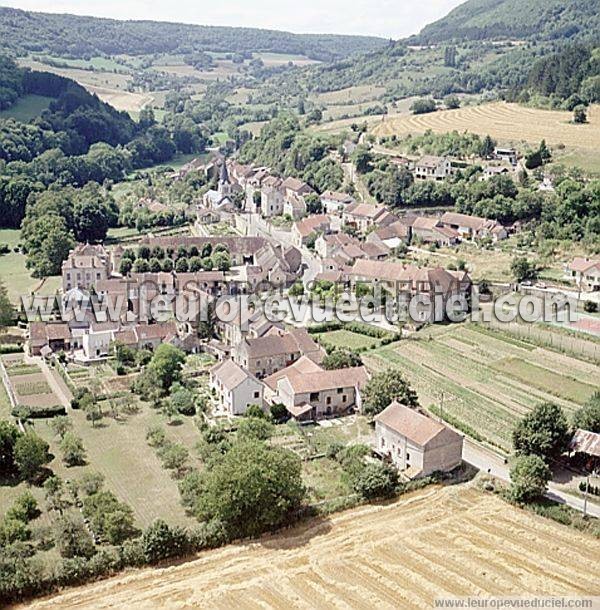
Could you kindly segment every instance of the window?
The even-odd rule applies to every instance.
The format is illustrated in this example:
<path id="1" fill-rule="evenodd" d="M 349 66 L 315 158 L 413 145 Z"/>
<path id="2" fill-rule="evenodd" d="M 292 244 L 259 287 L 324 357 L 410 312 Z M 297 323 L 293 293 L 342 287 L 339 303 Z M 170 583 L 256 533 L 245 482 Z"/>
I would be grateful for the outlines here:
<path id="1" fill-rule="evenodd" d="M 309 399 L 311 402 L 314 401 L 318 401 L 319 399 L 319 392 L 312 392 L 314 393 L 310 393 L 310 395 Z"/>
<path id="2" fill-rule="evenodd" d="M 382 448 L 385 447 L 385 440 L 382 436 L 381 441 L 381 446 Z"/>
<path id="3" fill-rule="evenodd" d="M 338 395 L 339 394 L 343 393 L 344 389 L 342 388 L 338 388 L 337 391 Z"/>
<path id="4" fill-rule="evenodd" d="M 406 463 L 409 464 L 410 464 L 410 455 L 407 451 L 406 453 Z"/>
<path id="5" fill-rule="evenodd" d="M 71 279 L 71 275 L 70 272 L 67 272 L 66 276 L 67 280 L 70 280 Z"/>
<path id="6" fill-rule="evenodd" d="M 258 398 L 260 397 L 260 393 L 259 391 L 255 391 L 254 394 L 254 398 Z"/>
<path id="7" fill-rule="evenodd" d="M 331 404 L 331 396 L 328 396 L 326 399 L 326 404 L 329 404 L 327 405 Z"/>
<path id="8" fill-rule="evenodd" d="M 342 402 L 345 403 L 347 402 L 347 397 L 348 396 L 344 395 L 342 397 Z"/>

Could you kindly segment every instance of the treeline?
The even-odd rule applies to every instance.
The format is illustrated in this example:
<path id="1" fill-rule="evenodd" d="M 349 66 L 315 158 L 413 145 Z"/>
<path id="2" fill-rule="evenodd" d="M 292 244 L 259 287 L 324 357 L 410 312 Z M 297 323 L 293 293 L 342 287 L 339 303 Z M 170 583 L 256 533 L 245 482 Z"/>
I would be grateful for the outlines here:
<path id="1" fill-rule="evenodd" d="M 2 7 L 0 11 L 0 39 L 2 46 L 21 53 L 32 52 L 44 52 L 65 57 L 86 58 L 99 55 L 175 53 L 188 54 L 204 51 L 211 51 L 235 53 L 268 51 L 277 53 L 298 54 L 325 61 L 382 46 L 386 41 L 380 38 L 363 36 L 325 35 L 305 35 L 286 32 L 248 28 L 206 26 L 146 21 L 123 21 L 75 15 L 37 13 Z"/>
<path id="2" fill-rule="evenodd" d="M 274 119 L 264 127 L 258 137 L 248 141 L 242 146 L 239 156 L 240 162 L 267 166 L 272 168 L 273 172 L 285 177 L 290 176 L 301 178 L 319 192 L 330 189 L 337 190 L 343 185 L 343 169 L 327 156 L 328 150 L 336 145 L 334 141 L 329 141 L 322 137 L 310 134 L 302 130 L 298 118 L 291 114 L 282 114 Z"/>
<path id="3" fill-rule="evenodd" d="M 562 100 L 572 98 L 569 105 L 573 107 L 579 103 L 595 103 L 600 101 L 600 47 L 593 48 L 573 45 L 560 52 L 538 60 L 532 68 L 527 80 L 527 87 L 530 92 L 549 97 L 554 96 Z"/>

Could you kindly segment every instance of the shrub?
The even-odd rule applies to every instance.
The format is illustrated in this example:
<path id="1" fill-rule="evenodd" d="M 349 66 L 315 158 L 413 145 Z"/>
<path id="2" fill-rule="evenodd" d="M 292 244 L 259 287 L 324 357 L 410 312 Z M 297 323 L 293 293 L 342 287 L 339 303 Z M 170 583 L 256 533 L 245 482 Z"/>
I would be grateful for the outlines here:
<path id="1" fill-rule="evenodd" d="M 150 525 L 143 533 L 141 541 L 141 546 L 143 555 L 146 562 L 151 564 L 155 564 L 168 558 L 176 557 L 180 557 L 189 552 L 189 546 L 185 530 L 178 527 L 170 527 L 167 523 L 162 520 L 157 520 Z"/>
<path id="2" fill-rule="evenodd" d="M 353 485 L 354 490 L 366 499 L 389 497 L 394 493 L 398 484 L 398 474 L 395 468 L 385 464 L 377 462 L 378 463 L 368 463 L 354 476 Z"/>

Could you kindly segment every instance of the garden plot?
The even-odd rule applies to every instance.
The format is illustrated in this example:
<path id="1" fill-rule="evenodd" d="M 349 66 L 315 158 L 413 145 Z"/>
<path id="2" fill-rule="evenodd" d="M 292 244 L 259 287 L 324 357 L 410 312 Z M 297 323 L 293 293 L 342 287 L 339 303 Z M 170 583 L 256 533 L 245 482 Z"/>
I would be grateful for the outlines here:
<path id="1" fill-rule="evenodd" d="M 443 393 L 443 416 L 469 434 L 474 434 L 505 450 L 510 450 L 512 431 L 517 421 L 537 404 L 546 401 L 558 403 L 568 415 L 585 402 L 599 386 L 593 382 L 600 377 L 600 369 L 592 364 L 500 335 L 474 325 L 439 327 L 431 335 L 426 332 L 412 340 L 407 340 L 377 349 L 363 357 L 371 370 L 382 370 L 391 366 L 399 368 L 415 388 L 424 407 L 435 407 L 438 414 Z"/>

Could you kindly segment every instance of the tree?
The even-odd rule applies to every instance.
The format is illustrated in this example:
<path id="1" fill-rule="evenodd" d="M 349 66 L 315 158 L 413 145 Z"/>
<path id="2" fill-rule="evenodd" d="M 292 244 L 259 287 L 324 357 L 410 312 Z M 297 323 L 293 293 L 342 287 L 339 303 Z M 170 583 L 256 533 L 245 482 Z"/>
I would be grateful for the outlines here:
<path id="1" fill-rule="evenodd" d="M 92 495 L 96 493 L 102 489 L 104 483 L 105 477 L 101 473 L 95 472 L 86 472 L 79 481 L 79 488 L 87 495 Z"/>
<path id="2" fill-rule="evenodd" d="M 103 417 L 103 413 L 99 403 L 91 393 L 88 393 L 81 401 L 81 409 L 85 411 L 86 415 L 86 418 L 92 422 L 92 427 L 95 427 L 97 421 L 100 421 Z"/>
<path id="3" fill-rule="evenodd" d="M 542 458 L 536 455 L 525 455 L 518 457 L 510 471 L 510 477 L 511 481 L 510 490 L 510 494 L 513 500 L 517 502 L 529 502 L 543 496 L 546 490 L 548 481 L 551 479 L 551 472 L 548 466 Z"/>
<path id="4" fill-rule="evenodd" d="M 373 156 L 365 145 L 358 145 L 352 155 L 352 160 L 358 173 L 363 174 L 370 172 L 372 168 L 371 164 L 373 160 Z"/>
<path id="5" fill-rule="evenodd" d="M 545 460 L 558 457 L 568 446 L 568 425 L 567 420 L 560 406 L 552 403 L 542 403 L 537 406 L 520 420 L 513 432 L 513 446 L 518 455 L 537 455 Z"/>
<path id="6" fill-rule="evenodd" d="M 573 418 L 573 424 L 575 428 L 586 430 L 595 433 L 600 433 L 600 391 L 596 391 L 584 406 L 576 411 Z"/>
<path id="7" fill-rule="evenodd" d="M 391 369 L 375 374 L 368 382 L 364 391 L 363 396 L 365 407 L 365 413 L 372 415 L 376 415 L 385 409 L 391 402 L 395 400 L 402 404 L 414 408 L 418 406 L 417 394 L 410 386 L 399 371 Z"/>
<path id="8" fill-rule="evenodd" d="M 16 469 L 14 457 L 14 447 L 17 440 L 21 434 L 17 426 L 7 421 L 0 420 L 0 477 L 4 478 L 13 475 Z"/>
<path id="9" fill-rule="evenodd" d="M 6 516 L 26 523 L 35 518 L 39 513 L 38 504 L 32 493 L 28 490 L 26 490 L 17 497 L 11 507 L 7 512 Z"/>
<path id="10" fill-rule="evenodd" d="M 49 424 L 53 431 L 56 436 L 62 439 L 68 431 L 72 429 L 73 425 L 71 419 L 67 416 L 57 416 L 52 419 Z"/>
<path id="11" fill-rule="evenodd" d="M 50 462 L 49 447 L 48 443 L 34 433 L 29 432 L 18 437 L 14 446 L 14 459 L 21 475 L 28 480 L 32 480 L 38 473 L 42 466 Z"/>
<path id="12" fill-rule="evenodd" d="M 56 476 L 50 476 L 43 484 L 47 506 L 48 510 L 53 510 L 62 514 L 65 509 L 69 506 L 69 504 L 65 497 L 65 488 L 62 479 Z"/>
<path id="13" fill-rule="evenodd" d="M 64 436 L 60 444 L 60 448 L 63 454 L 63 460 L 67 466 L 71 467 L 73 466 L 85 464 L 86 454 L 82 439 L 71 432 L 67 432 Z"/>
<path id="14" fill-rule="evenodd" d="M 333 351 L 324 358 L 322 363 L 322 367 L 327 370 L 331 370 L 361 366 L 363 364 L 360 356 L 355 352 L 346 349 L 338 348 Z"/>
<path id="15" fill-rule="evenodd" d="M 179 527 L 170 527 L 164 520 L 156 520 L 144 531 L 141 540 L 142 549 L 145 561 L 150 564 L 154 564 L 171 557 L 178 557 L 184 555 L 187 549 L 187 538 L 183 529 Z"/>
<path id="16" fill-rule="evenodd" d="M 583 124 L 587 123 L 587 108 L 583 105 L 579 105 L 574 108 L 573 113 L 573 122 L 576 124 Z"/>
<path id="17" fill-rule="evenodd" d="M 247 408 L 243 415 L 247 418 L 251 418 L 268 419 L 268 416 L 258 404 L 250 404 Z"/>
<path id="18" fill-rule="evenodd" d="M 231 259 L 228 253 L 224 252 L 215 252 L 212 256 L 213 267 L 219 270 L 225 272 L 229 270 L 231 266 Z"/>
<path id="19" fill-rule="evenodd" d="M 449 95 L 444 98 L 444 103 L 447 109 L 455 109 L 460 108 L 460 99 L 455 95 Z"/>
<path id="20" fill-rule="evenodd" d="M 94 543 L 80 515 L 70 514 L 61 515 L 61 516 L 53 522 L 53 528 L 54 540 L 61 556 L 66 558 L 79 557 L 83 557 L 90 558 L 94 553 Z"/>
<path id="21" fill-rule="evenodd" d="M 0 279 L 0 327 L 10 326 L 14 321 L 15 317 L 15 313 L 14 308 L 10 300 L 5 284 Z"/>
<path id="22" fill-rule="evenodd" d="M 235 536 L 253 536 L 282 524 L 294 510 L 299 508 L 305 494 L 302 482 L 300 459 L 290 451 L 279 447 L 270 447 L 259 441 L 244 441 L 235 443 L 231 449 L 221 457 L 205 475 L 205 486 L 196 504 L 196 516 L 202 520 L 219 519 L 229 534 Z"/>
<path id="23" fill-rule="evenodd" d="M 166 391 L 170 388 L 172 384 L 180 379 L 182 367 L 185 361 L 185 355 L 183 351 L 173 345 L 166 343 L 162 343 L 156 349 L 148 366 L 148 370 L 154 373 L 162 389 Z"/>
<path id="24" fill-rule="evenodd" d="M 175 470 L 178 475 L 182 474 L 189 458 L 189 452 L 187 448 L 181 444 L 168 442 L 159 451 L 159 455 L 162 461 L 163 467 L 169 470 Z"/>
<path id="25" fill-rule="evenodd" d="M 479 154 L 483 159 L 488 159 L 492 157 L 495 151 L 496 143 L 488 134 L 483 139 L 480 147 Z"/>
<path id="26" fill-rule="evenodd" d="M 171 395 L 170 400 L 176 412 L 185 415 L 194 415 L 196 411 L 195 404 L 195 397 L 192 391 L 184 387 L 178 387 Z"/>
<path id="27" fill-rule="evenodd" d="M 537 267 L 525 257 L 515 257 L 511 262 L 511 267 L 510 265 L 511 272 L 516 281 L 520 283 L 527 280 L 534 280 L 537 276 Z"/>
<path id="28" fill-rule="evenodd" d="M 410 108 L 411 112 L 416 115 L 430 113 L 436 111 L 437 107 L 435 101 L 432 99 L 425 99 L 419 99 L 414 102 L 413 103 Z"/>
<path id="29" fill-rule="evenodd" d="M 389 465 L 378 462 L 365 464 L 353 478 L 352 484 L 354 491 L 367 499 L 387 497 L 391 496 L 395 491 L 398 484 L 398 473 L 396 469 Z"/>
<path id="30" fill-rule="evenodd" d="M 284 404 L 280 403 L 275 403 L 271 405 L 270 410 L 271 418 L 276 422 L 280 422 L 285 420 L 289 418 L 289 414 Z"/>
<path id="31" fill-rule="evenodd" d="M 256 417 L 250 416 L 242 419 L 239 424 L 237 432 L 240 439 L 244 439 L 267 440 L 273 435 L 273 425 L 263 417 Z"/>

